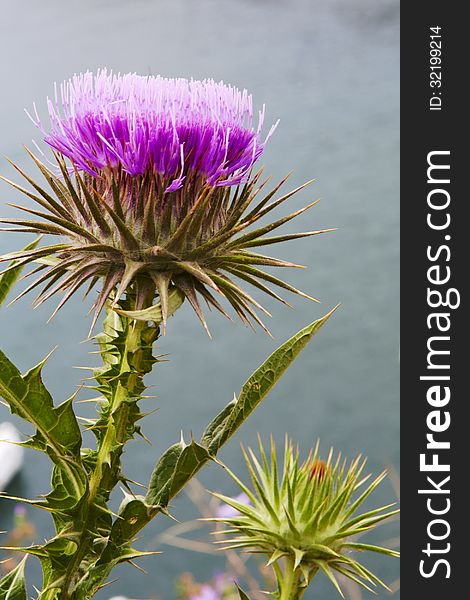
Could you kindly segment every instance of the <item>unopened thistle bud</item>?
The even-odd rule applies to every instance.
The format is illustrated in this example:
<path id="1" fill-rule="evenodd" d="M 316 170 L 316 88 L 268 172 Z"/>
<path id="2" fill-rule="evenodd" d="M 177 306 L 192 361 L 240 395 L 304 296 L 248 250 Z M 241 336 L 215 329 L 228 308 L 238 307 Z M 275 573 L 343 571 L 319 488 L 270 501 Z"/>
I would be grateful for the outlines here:
<path id="1" fill-rule="evenodd" d="M 35 262 L 37 278 L 23 293 L 41 285 L 45 286 L 36 300 L 41 302 L 58 292 L 64 293 L 58 309 L 84 284 L 100 285 L 100 293 L 95 303 L 95 321 L 110 295 L 116 302 L 131 286 L 137 298 L 136 309 L 146 309 L 157 299 L 160 303 L 163 322 L 167 319 L 169 291 L 176 289 L 188 300 L 205 326 L 205 320 L 200 305 L 200 299 L 225 314 L 216 294 L 222 295 L 246 324 L 257 323 L 264 327 L 255 309 L 268 312 L 240 286 L 239 281 L 250 284 L 285 303 L 267 284 L 309 297 L 259 267 L 294 267 L 298 265 L 255 252 L 253 248 L 321 233 L 317 231 L 265 237 L 315 203 L 250 232 L 245 231 L 303 187 L 273 199 L 282 182 L 270 193 L 260 195 L 266 181 L 261 181 L 261 170 L 252 176 L 253 167 L 275 127 L 262 137 L 264 110 L 259 113 L 258 124 L 254 124 L 251 95 L 223 83 L 108 73 L 104 70 L 75 76 L 61 85 L 48 105 L 50 126 L 44 125 L 36 113 L 33 119 L 44 135 L 45 142 L 53 148 L 58 167 L 50 169 L 31 154 L 51 189 L 47 191 L 17 167 L 33 190 L 8 182 L 38 204 L 38 208 L 16 207 L 33 215 L 31 220 L 5 219 L 15 230 L 60 236 L 61 242 L 32 250 L 4 255 L 0 260 L 15 260 L 22 264 Z"/>
<path id="2" fill-rule="evenodd" d="M 365 461 L 359 457 L 349 464 L 338 455 L 335 459 L 331 450 L 326 461 L 320 460 L 317 447 L 304 462 L 300 463 L 298 450 L 294 450 L 292 443 L 286 439 L 283 470 L 278 474 L 276 449 L 273 442 L 271 446 L 271 457 L 267 457 L 260 441 L 260 461 L 250 448 L 244 455 L 252 481 L 251 489 L 242 483 L 235 474 L 228 471 L 250 500 L 249 504 L 218 494 L 214 495 L 237 511 L 234 516 L 210 519 L 229 526 L 220 532 L 231 537 L 221 542 L 225 549 L 238 549 L 267 555 L 269 564 L 284 562 L 285 568 L 294 571 L 300 587 L 308 585 L 315 574 L 322 571 L 342 594 L 334 572 L 341 574 L 371 591 L 373 586 L 385 584 L 352 556 L 351 551 L 369 551 L 398 557 L 397 551 L 358 542 L 357 537 L 399 512 L 391 509 L 393 503 L 361 514 L 358 509 L 386 476 L 385 471 L 366 485 L 371 476 L 363 476 Z"/>

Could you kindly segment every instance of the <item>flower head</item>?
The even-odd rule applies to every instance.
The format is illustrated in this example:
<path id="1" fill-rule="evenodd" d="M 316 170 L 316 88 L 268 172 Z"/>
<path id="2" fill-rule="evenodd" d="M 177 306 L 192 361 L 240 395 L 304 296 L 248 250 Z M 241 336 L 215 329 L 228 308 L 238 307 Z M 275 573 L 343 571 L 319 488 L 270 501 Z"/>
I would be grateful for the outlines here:
<path id="1" fill-rule="evenodd" d="M 201 81 L 144 76 L 134 74 L 118 75 L 102 70 L 95 75 L 89 72 L 75 76 L 60 86 L 60 95 L 56 92 L 54 100 L 47 100 L 51 125 L 49 130 L 43 127 L 37 115 L 35 121 L 44 133 L 46 142 L 59 153 L 68 158 L 79 168 L 93 175 L 99 174 L 102 170 L 120 168 L 132 177 L 156 172 L 169 182 L 168 191 L 173 191 L 181 187 L 186 178 L 196 175 L 214 186 L 237 185 L 245 180 L 253 164 L 263 151 L 266 141 L 261 139 L 264 111 L 260 112 L 256 129 L 253 123 L 252 99 L 246 90 L 240 91 L 234 87 L 210 80 Z"/>
<path id="2" fill-rule="evenodd" d="M 261 171 L 251 176 L 253 164 L 263 151 L 266 140 L 261 138 L 262 110 L 256 128 L 253 123 L 251 95 L 221 83 L 129 75 L 115 75 L 102 71 L 78 75 L 61 85 L 53 100 L 48 101 L 51 126 L 47 129 L 36 114 L 35 120 L 53 149 L 58 166 L 56 172 L 30 153 L 51 189 L 46 190 L 17 167 L 35 191 L 8 181 L 42 208 L 16 207 L 35 216 L 35 220 L 1 219 L 22 231 L 59 236 L 62 242 L 3 256 L 0 260 L 16 260 L 17 264 L 38 263 L 33 272 L 40 275 L 23 293 L 45 284 L 36 301 L 42 302 L 57 292 L 65 292 L 58 309 L 84 284 L 99 285 L 101 289 L 95 304 L 94 323 L 108 298 L 112 297 L 116 308 L 124 292 L 132 295 L 134 312 L 151 308 L 157 300 L 164 327 L 170 311 L 169 304 L 172 297 L 186 298 L 207 329 L 199 299 L 226 314 L 213 292 L 223 295 L 244 323 L 264 326 L 255 309 L 268 312 L 242 288 L 238 281 L 246 282 L 285 303 L 266 283 L 309 297 L 260 267 L 296 267 L 291 263 L 254 252 L 253 248 L 321 233 L 316 231 L 270 237 L 265 235 L 297 216 L 316 202 L 255 230 L 245 231 L 305 186 L 273 200 L 280 186 L 258 199 L 266 182 L 261 180 Z"/>
<path id="3" fill-rule="evenodd" d="M 261 460 L 250 450 L 244 455 L 252 479 L 253 490 L 244 485 L 234 474 L 228 471 L 251 501 L 249 505 L 219 494 L 214 495 L 239 512 L 236 516 L 215 518 L 210 520 L 227 524 L 229 528 L 221 533 L 232 536 L 228 541 L 223 541 L 224 549 L 232 548 L 267 554 L 270 565 L 282 559 L 303 579 L 303 585 L 307 585 L 318 571 L 322 571 L 341 593 L 334 571 L 355 581 L 367 589 L 377 584 L 385 585 L 377 577 L 350 555 L 351 551 L 368 551 L 397 556 L 395 551 L 355 541 L 357 536 L 373 528 L 382 521 L 396 514 L 397 510 L 388 511 L 392 504 L 363 513 L 358 513 L 360 507 L 387 474 L 382 473 L 365 486 L 371 475 L 363 476 L 365 461 L 359 457 L 349 464 L 338 455 L 335 459 L 331 450 L 326 462 L 318 458 L 318 445 L 302 464 L 299 460 L 299 454 L 290 441 L 286 440 L 283 470 L 278 476 L 276 449 L 273 442 L 269 461 L 260 441 Z M 362 486 L 362 492 L 357 493 Z"/>

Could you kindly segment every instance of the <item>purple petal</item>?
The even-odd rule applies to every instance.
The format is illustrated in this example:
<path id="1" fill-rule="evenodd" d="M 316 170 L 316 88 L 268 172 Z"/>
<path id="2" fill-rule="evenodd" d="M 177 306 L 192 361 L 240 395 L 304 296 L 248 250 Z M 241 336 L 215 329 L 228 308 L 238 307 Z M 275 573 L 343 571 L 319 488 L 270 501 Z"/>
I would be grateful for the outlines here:
<path id="1" fill-rule="evenodd" d="M 102 169 L 120 167 L 131 176 L 138 176 L 150 172 L 156 172 L 171 180 L 167 191 L 174 191 L 180 187 L 188 173 L 202 174 L 209 185 L 220 186 L 236 185 L 245 180 L 253 164 L 263 152 L 267 139 L 263 141 L 260 136 L 264 117 L 264 108 L 260 111 L 257 126 L 253 124 L 252 96 L 245 90 L 241 91 L 222 82 L 170 79 L 132 74 L 120 75 L 102 70 L 94 74 L 90 72 L 77 75 L 62 84 L 54 100 L 47 100 L 51 126 L 47 132 L 36 114 L 33 120 L 45 135 L 45 141 L 53 148 L 74 162 L 78 168 L 95 175 Z"/>

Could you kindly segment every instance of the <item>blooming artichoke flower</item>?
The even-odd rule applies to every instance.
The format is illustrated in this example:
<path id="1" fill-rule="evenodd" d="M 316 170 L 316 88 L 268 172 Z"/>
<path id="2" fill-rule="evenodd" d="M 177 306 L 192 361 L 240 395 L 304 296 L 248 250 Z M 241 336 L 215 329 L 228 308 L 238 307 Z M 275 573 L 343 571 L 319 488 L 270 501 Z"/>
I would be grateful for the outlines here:
<path id="1" fill-rule="evenodd" d="M 395 556 L 399 554 L 392 550 L 356 541 L 357 536 L 373 528 L 379 523 L 397 514 L 398 510 L 389 511 L 393 503 L 358 515 L 359 508 L 384 478 L 387 472 L 380 473 L 360 494 L 355 494 L 372 476 L 362 476 L 365 462 L 360 456 L 349 464 L 338 455 L 335 459 L 331 450 L 325 462 L 318 457 L 318 445 L 303 463 L 299 463 L 299 454 L 290 441 L 286 439 L 283 470 L 279 479 L 275 444 L 271 442 L 271 455 L 269 461 L 260 441 L 261 462 L 250 449 L 244 454 L 253 485 L 253 490 L 242 483 L 238 477 L 228 470 L 230 474 L 250 500 L 250 504 L 219 494 L 214 495 L 238 512 L 230 517 L 218 517 L 209 520 L 227 524 L 229 528 L 218 532 L 231 538 L 217 543 L 224 543 L 224 549 L 244 549 L 250 552 L 266 554 L 269 558 L 268 564 L 276 564 L 282 559 L 285 563 L 285 569 L 292 571 L 286 578 L 291 582 L 296 579 L 299 587 L 307 586 L 315 574 L 322 570 L 342 596 L 334 571 L 354 581 L 370 591 L 378 584 L 387 587 L 382 581 L 350 555 L 351 551 L 368 551 Z"/>
<path id="2" fill-rule="evenodd" d="M 306 210 L 316 202 L 247 233 L 247 229 L 304 187 L 304 185 L 272 201 L 281 184 L 264 196 L 259 196 L 266 182 L 253 169 L 275 127 L 262 140 L 263 108 L 255 128 L 251 94 L 212 80 L 199 81 L 112 74 L 105 71 L 77 75 L 55 90 L 55 100 L 48 100 L 49 128 L 42 124 L 36 111 L 33 119 L 44 135 L 44 140 L 53 150 L 58 167 L 50 168 L 30 153 L 50 187 L 48 191 L 15 166 L 35 191 L 7 181 L 39 205 L 40 209 L 12 205 L 33 215 L 35 219 L 1 219 L 16 231 L 58 235 L 62 241 L 32 250 L 4 255 L 0 260 L 17 260 L 16 264 L 37 263 L 33 273 L 39 275 L 23 294 L 44 283 L 36 302 L 42 302 L 58 292 L 65 292 L 56 311 L 86 282 L 91 290 L 98 283 L 101 289 L 95 304 L 94 324 L 109 296 L 116 306 L 124 292 L 133 289 L 136 310 L 149 308 L 157 298 L 164 326 L 169 312 L 169 293 L 174 292 L 187 299 L 207 329 L 199 299 L 226 315 L 214 292 L 223 295 L 244 323 L 264 326 L 255 309 L 269 313 L 240 286 L 240 279 L 286 303 L 267 283 L 310 297 L 259 267 L 295 267 L 299 265 L 258 253 L 252 249 L 323 232 L 319 231 L 264 237 Z"/>

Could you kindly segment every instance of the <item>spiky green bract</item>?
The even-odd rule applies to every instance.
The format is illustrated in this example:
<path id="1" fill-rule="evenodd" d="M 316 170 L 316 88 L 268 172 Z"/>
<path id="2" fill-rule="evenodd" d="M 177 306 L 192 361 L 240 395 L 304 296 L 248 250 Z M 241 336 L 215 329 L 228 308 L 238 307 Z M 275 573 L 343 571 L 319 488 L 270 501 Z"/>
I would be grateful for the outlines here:
<path id="1" fill-rule="evenodd" d="M 177 287 L 187 299 L 206 328 L 206 322 L 200 304 L 200 299 L 226 315 L 213 292 L 222 294 L 245 324 L 257 323 L 264 327 L 255 309 L 266 311 L 236 281 L 248 283 L 285 303 L 267 284 L 272 284 L 294 293 L 309 297 L 280 279 L 263 271 L 260 267 L 294 267 L 299 266 L 282 260 L 254 252 L 254 248 L 317 234 L 324 231 L 315 231 L 277 236 L 265 236 L 302 213 L 316 202 L 247 233 L 248 228 L 303 188 L 305 184 L 275 200 L 271 200 L 283 182 L 257 200 L 267 180 L 261 183 L 261 171 L 252 177 L 249 182 L 236 188 L 212 186 L 196 175 L 187 178 L 180 189 L 168 193 L 169 184 L 158 174 L 131 177 L 120 169 L 104 170 L 95 176 L 77 171 L 72 176 L 62 156 L 56 156 L 61 173 L 60 178 L 35 157 L 31 155 L 49 185 L 49 192 L 17 167 L 34 191 L 7 180 L 14 187 L 39 205 L 39 209 L 17 206 L 35 217 L 27 220 L 13 218 L 0 220 L 14 226 L 12 230 L 49 234 L 61 237 L 61 242 L 32 250 L 16 252 L 0 257 L 0 261 L 15 260 L 21 265 L 35 262 L 39 264 L 32 272 L 39 276 L 23 293 L 43 284 L 36 302 L 42 302 L 58 292 L 64 292 L 58 309 L 86 282 L 91 287 L 100 282 L 101 290 L 95 304 L 94 322 L 114 289 L 117 302 L 132 283 L 141 281 L 140 290 L 146 295 L 145 285 L 152 287 L 161 304 L 164 327 L 168 314 L 168 288 Z M 153 304 L 153 297 L 141 309 L 147 308 Z"/>
<path id="2" fill-rule="evenodd" d="M 252 489 L 243 484 L 232 472 L 228 472 L 250 499 L 250 504 L 246 505 L 220 494 L 215 495 L 239 512 L 233 517 L 211 519 L 227 524 L 229 528 L 221 533 L 231 536 L 224 547 L 266 554 L 269 558 L 268 564 L 275 564 L 279 582 L 278 597 L 283 600 L 297 597 L 294 588 L 306 587 L 317 572 L 322 571 L 341 594 L 334 572 L 346 576 L 369 590 L 378 584 L 387 587 L 376 576 L 349 554 L 351 550 L 376 552 L 392 556 L 398 555 L 395 551 L 354 541 L 356 537 L 397 513 L 397 510 L 389 510 L 393 504 L 362 513 L 358 512 L 360 507 L 387 474 L 382 473 L 366 485 L 371 476 L 363 476 L 365 461 L 359 457 L 349 464 L 338 455 L 335 459 L 331 450 L 326 462 L 320 460 L 317 446 L 304 462 L 300 464 L 298 450 L 286 439 L 283 469 L 279 472 L 275 445 L 271 441 L 271 454 L 268 458 L 260 441 L 260 460 L 251 449 L 244 453 L 252 482 Z M 281 560 L 285 566 L 282 574 L 278 564 Z"/>

